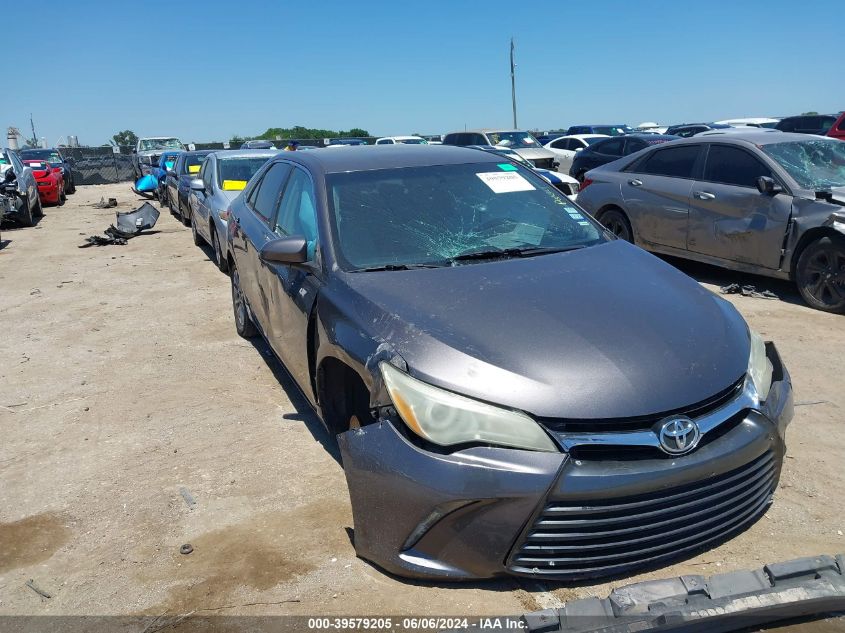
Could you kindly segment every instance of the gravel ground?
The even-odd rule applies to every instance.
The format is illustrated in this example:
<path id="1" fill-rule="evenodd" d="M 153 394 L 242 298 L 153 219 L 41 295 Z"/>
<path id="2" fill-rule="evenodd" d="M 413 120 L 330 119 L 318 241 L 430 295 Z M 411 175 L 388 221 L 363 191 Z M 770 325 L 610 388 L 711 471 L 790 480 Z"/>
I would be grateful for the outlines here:
<path id="1" fill-rule="evenodd" d="M 808 309 L 788 284 L 673 261 L 710 288 L 737 280 L 776 292 L 780 300 L 729 297 L 757 331 L 775 341 L 792 374 L 797 405 L 789 436 L 789 452 L 774 505 L 753 527 L 718 548 L 651 573 L 599 585 L 566 586 L 509 579 L 456 585 L 413 582 L 390 576 L 356 558 L 350 540 L 352 521 L 345 481 L 334 445 L 265 345 L 249 343 L 235 335 L 227 278 L 209 262 L 210 251 L 192 246 L 190 231 L 165 212 L 154 229 L 124 245 L 78 249 L 84 236 L 104 230 L 114 219 L 113 212 L 89 206 L 102 197 L 116 197 L 124 210 L 140 203 L 125 184 L 81 187 L 62 208 L 46 208 L 47 215 L 34 229 L 3 228 L 0 255 L 0 320 L 4 328 L 0 398 L 0 614 L 158 614 L 194 611 L 201 614 L 510 614 L 541 608 L 638 580 L 682 574 L 712 574 L 800 556 L 845 551 L 841 497 L 845 487 L 845 427 L 842 419 L 845 355 L 845 318 Z M 53 597 L 43 598 L 25 584 L 29 579 Z M 185 542 L 194 546 L 189 556 L 178 553 Z"/>

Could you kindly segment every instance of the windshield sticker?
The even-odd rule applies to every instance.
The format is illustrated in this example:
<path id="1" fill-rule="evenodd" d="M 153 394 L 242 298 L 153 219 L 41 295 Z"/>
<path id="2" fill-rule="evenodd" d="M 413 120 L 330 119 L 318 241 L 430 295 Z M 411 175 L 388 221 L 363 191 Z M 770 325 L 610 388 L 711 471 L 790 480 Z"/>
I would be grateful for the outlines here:
<path id="1" fill-rule="evenodd" d="M 582 226 L 590 226 L 590 223 L 586 221 L 579 221 L 578 224 Z"/>
<path id="2" fill-rule="evenodd" d="M 200 171 L 201 165 L 189 165 L 188 168 L 188 172 L 192 174 L 194 173 L 198 173 Z"/>
<path id="3" fill-rule="evenodd" d="M 585 217 L 578 213 L 569 212 L 569 216 L 573 219 L 578 220 L 583 220 L 584 218 Z"/>
<path id="4" fill-rule="evenodd" d="M 222 189 L 225 191 L 240 191 L 244 189 L 248 181 L 242 180 L 223 180 L 222 185 Z"/>
<path id="5" fill-rule="evenodd" d="M 517 171 L 517 167 L 515 165 L 508 163 L 503 163 L 496 165 L 503 171 Z"/>
<path id="6" fill-rule="evenodd" d="M 475 174 L 496 194 L 535 190 L 535 187 L 531 184 L 516 171 L 501 173 L 497 172 L 479 173 Z"/>

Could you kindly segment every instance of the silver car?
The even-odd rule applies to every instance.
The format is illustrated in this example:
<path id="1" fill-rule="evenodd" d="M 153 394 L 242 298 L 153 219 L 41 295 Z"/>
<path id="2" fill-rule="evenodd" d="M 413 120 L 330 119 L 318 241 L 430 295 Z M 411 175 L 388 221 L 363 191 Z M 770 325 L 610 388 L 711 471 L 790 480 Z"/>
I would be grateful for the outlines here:
<path id="1" fill-rule="evenodd" d="M 193 239 L 196 246 L 206 242 L 212 246 L 217 266 L 223 273 L 228 271 L 228 256 L 226 235 L 229 205 L 239 194 L 253 176 L 269 159 L 277 154 L 278 150 L 237 150 L 210 153 L 203 162 L 197 178 L 191 181 L 191 190 L 189 201 Z"/>
<path id="2" fill-rule="evenodd" d="M 447 145 L 465 146 L 486 145 L 502 147 L 513 150 L 538 168 L 557 171 L 559 167 L 559 162 L 555 154 L 541 145 L 529 132 L 517 130 L 487 129 L 480 129 L 461 132 L 455 132 L 444 135 L 442 144 Z"/>
<path id="3" fill-rule="evenodd" d="M 36 181 L 31 168 L 23 163 L 15 151 L 7 149 L 0 152 L 0 176 L 8 194 L 13 188 L 16 195 L 12 203 L 13 208 L 9 211 L 11 219 L 24 226 L 33 226 L 37 217 L 44 216 Z"/>
<path id="4" fill-rule="evenodd" d="M 819 310 L 845 314 L 845 142 L 825 137 L 750 129 L 744 133 L 711 133 L 650 148 L 588 171 L 577 201 L 618 237 L 633 242 L 650 251 L 695 260 L 731 269 L 794 281 L 806 303 Z"/>

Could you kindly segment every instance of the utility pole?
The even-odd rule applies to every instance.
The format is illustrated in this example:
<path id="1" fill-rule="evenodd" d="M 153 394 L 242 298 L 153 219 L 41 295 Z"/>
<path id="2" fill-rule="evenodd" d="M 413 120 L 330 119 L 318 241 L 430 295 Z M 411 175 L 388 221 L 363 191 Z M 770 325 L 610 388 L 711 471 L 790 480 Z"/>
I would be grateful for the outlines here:
<path id="1" fill-rule="evenodd" d="M 32 133 L 32 143 L 34 147 L 38 147 L 38 137 L 37 137 L 34 125 L 33 116 L 31 112 L 30 116 L 30 120 Z"/>
<path id="2" fill-rule="evenodd" d="M 515 90 L 515 74 L 514 51 L 514 42 L 512 36 L 510 44 L 510 66 L 512 90 L 513 125 L 514 129 L 518 128 L 517 121 L 516 99 Z"/>

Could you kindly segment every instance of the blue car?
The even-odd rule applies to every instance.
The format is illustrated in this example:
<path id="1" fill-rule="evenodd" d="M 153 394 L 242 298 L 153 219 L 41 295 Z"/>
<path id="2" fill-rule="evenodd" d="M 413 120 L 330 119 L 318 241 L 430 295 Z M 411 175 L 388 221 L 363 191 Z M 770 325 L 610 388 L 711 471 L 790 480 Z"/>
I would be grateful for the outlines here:
<path id="1" fill-rule="evenodd" d="M 173 170 L 179 155 L 184 152 L 181 150 L 172 150 L 163 152 L 159 159 L 158 167 L 154 168 L 151 173 L 158 179 L 158 186 L 157 193 L 160 205 L 161 206 L 169 205 L 167 199 L 167 191 L 166 182 L 167 172 Z"/>
<path id="2" fill-rule="evenodd" d="M 214 150 L 186 151 L 178 155 L 172 170 L 168 170 L 165 177 L 165 195 L 168 207 L 172 213 L 178 216 L 185 225 L 190 225 L 190 208 L 189 204 L 190 180 L 198 175 L 204 158 Z"/>

